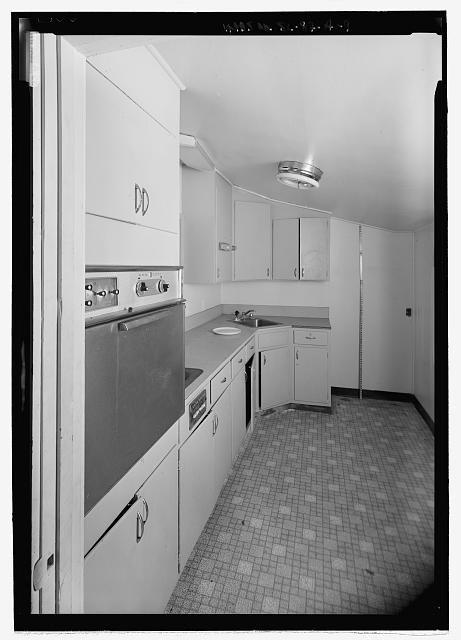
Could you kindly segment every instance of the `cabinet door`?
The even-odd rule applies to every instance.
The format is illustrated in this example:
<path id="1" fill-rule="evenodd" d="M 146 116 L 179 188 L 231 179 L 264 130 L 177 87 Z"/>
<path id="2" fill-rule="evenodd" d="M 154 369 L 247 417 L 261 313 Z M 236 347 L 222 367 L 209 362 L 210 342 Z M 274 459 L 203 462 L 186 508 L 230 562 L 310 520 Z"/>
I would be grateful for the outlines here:
<path id="1" fill-rule="evenodd" d="M 294 346 L 294 375 L 295 379 L 294 388 L 294 401 L 324 404 L 329 403 L 328 380 L 328 348 Z"/>
<path id="2" fill-rule="evenodd" d="M 291 358 L 291 350 L 289 346 L 273 349 L 260 352 L 260 378 L 261 410 L 289 402 L 291 398 L 291 368 L 290 364 Z"/>
<path id="3" fill-rule="evenodd" d="M 216 241 L 217 261 L 217 267 L 216 280 L 220 282 L 232 280 L 232 251 L 223 251 L 219 249 L 219 242 L 225 242 L 232 245 L 232 186 L 218 174 L 215 174 L 216 186 L 216 230 L 217 236 Z"/>
<path id="4" fill-rule="evenodd" d="M 215 499 L 214 480 L 214 463 L 213 414 L 210 414 L 194 432 L 179 450 L 179 550 L 180 568 L 183 569 L 192 550 L 214 506 Z"/>
<path id="5" fill-rule="evenodd" d="M 136 539 L 137 523 L 137 517 L 139 505 L 137 500 L 84 559 L 84 613 L 139 613 L 139 598 L 142 594 L 143 586 L 138 575 L 137 563 L 133 561 L 138 551 Z"/>
<path id="6" fill-rule="evenodd" d="M 245 373 L 245 368 L 242 368 L 233 380 L 231 384 L 232 408 L 232 462 L 234 461 L 239 450 L 240 445 L 246 434 L 246 396 Z"/>
<path id="7" fill-rule="evenodd" d="M 300 218 L 300 280 L 327 280 L 329 276 L 329 221 L 325 219 L 309 218 Z"/>
<path id="8" fill-rule="evenodd" d="M 273 221 L 273 280 L 299 280 L 299 219 L 277 219 Z"/>
<path id="9" fill-rule="evenodd" d="M 271 236 L 271 228 L 270 205 L 248 202 L 235 202 L 234 223 L 234 243 L 236 247 L 234 254 L 234 280 L 271 280 L 271 251 L 272 247 Z"/>
<path id="10" fill-rule="evenodd" d="M 139 490 L 136 501 L 85 558 L 84 571 L 84 613 L 162 613 L 177 579 L 177 454 L 174 448 Z"/>
<path id="11" fill-rule="evenodd" d="M 87 64 L 86 155 L 86 212 L 177 233 L 179 229 L 179 140 L 158 124 L 124 94 L 93 68 Z"/>
<path id="12" fill-rule="evenodd" d="M 215 503 L 225 481 L 231 465 L 232 453 L 232 417 L 231 396 L 230 387 L 228 387 L 213 408 L 212 412 L 216 417 L 214 432 L 214 470 L 215 490 L 214 501 Z"/>
<path id="13" fill-rule="evenodd" d="M 140 508 L 141 515 L 145 520 L 142 536 L 138 543 L 137 564 L 138 573 L 142 578 L 142 587 L 139 599 L 139 609 L 145 613 L 163 613 L 166 605 L 178 578 L 178 498 L 177 451 L 176 446 L 162 462 L 139 490 Z"/>

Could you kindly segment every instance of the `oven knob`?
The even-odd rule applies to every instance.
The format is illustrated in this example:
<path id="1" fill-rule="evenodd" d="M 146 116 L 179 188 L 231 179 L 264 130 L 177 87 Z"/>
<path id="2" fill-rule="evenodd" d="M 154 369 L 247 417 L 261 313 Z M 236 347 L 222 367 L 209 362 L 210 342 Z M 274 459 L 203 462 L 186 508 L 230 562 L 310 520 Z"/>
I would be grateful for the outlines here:
<path id="1" fill-rule="evenodd" d="M 164 281 L 165 280 L 160 280 L 158 283 L 158 289 L 160 293 L 164 293 L 168 291 L 170 284 Z"/>
<path id="2" fill-rule="evenodd" d="M 93 302 L 90 300 L 86 300 L 85 302 L 85 306 L 88 306 L 89 307 L 93 305 Z"/>
<path id="3" fill-rule="evenodd" d="M 92 291 L 93 287 L 93 285 L 91 284 L 86 284 L 85 286 L 85 290 L 90 291 Z"/>

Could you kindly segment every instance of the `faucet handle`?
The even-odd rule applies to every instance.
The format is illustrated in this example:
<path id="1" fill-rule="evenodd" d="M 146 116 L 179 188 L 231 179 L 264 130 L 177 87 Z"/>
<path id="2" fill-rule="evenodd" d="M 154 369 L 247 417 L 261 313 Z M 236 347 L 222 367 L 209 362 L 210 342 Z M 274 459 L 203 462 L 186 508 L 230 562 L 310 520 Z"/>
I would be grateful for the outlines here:
<path id="1" fill-rule="evenodd" d="M 235 319 L 238 319 L 240 315 L 240 312 L 237 310 L 236 309 L 234 313 Z"/>

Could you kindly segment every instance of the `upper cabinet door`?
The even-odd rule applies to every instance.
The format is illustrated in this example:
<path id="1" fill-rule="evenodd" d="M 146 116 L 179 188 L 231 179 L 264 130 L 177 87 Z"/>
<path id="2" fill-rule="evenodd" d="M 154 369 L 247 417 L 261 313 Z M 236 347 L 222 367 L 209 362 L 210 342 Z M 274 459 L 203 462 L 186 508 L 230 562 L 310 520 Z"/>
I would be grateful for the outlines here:
<path id="1" fill-rule="evenodd" d="M 329 279 L 329 220 L 325 219 L 311 218 L 300 218 L 300 280 L 318 280 L 320 281 Z"/>
<path id="2" fill-rule="evenodd" d="M 91 66 L 87 65 L 87 105 L 86 120 L 87 128 L 86 151 L 86 212 L 175 233 L 179 233 L 179 140 L 148 115 L 129 98 Z"/>
<path id="3" fill-rule="evenodd" d="M 273 220 L 273 280 L 299 280 L 299 218 L 294 219 L 277 219 Z"/>
<path id="4" fill-rule="evenodd" d="M 216 183 L 216 224 L 217 244 L 216 248 L 217 254 L 217 265 L 216 278 L 217 282 L 232 281 L 232 251 L 224 251 L 219 249 L 219 243 L 222 242 L 232 245 L 232 186 L 218 174 L 216 173 L 215 177 Z"/>
<path id="5" fill-rule="evenodd" d="M 271 220 L 270 205 L 261 203 L 245 202 L 235 202 L 234 221 L 234 243 L 236 247 L 234 258 L 234 280 L 271 280 L 271 251 L 272 247 L 271 234 Z"/>

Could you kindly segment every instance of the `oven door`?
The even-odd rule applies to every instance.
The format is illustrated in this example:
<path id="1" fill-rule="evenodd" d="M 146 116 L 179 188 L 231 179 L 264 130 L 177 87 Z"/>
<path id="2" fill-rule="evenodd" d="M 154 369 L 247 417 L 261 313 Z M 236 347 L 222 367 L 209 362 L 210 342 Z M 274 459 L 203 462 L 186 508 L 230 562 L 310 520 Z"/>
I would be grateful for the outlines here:
<path id="1" fill-rule="evenodd" d="M 86 363 L 85 442 L 85 515 L 147 451 L 179 418 L 184 411 L 184 304 L 180 303 L 139 315 L 86 328 Z"/>

